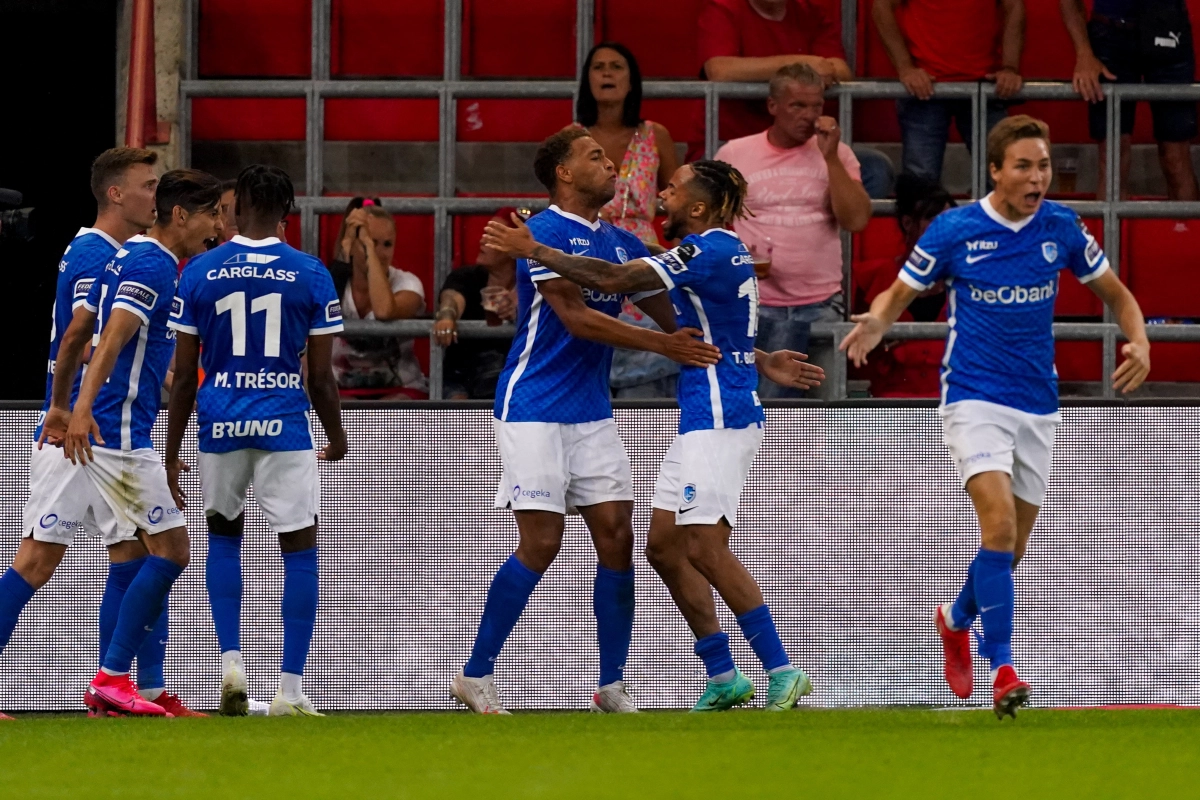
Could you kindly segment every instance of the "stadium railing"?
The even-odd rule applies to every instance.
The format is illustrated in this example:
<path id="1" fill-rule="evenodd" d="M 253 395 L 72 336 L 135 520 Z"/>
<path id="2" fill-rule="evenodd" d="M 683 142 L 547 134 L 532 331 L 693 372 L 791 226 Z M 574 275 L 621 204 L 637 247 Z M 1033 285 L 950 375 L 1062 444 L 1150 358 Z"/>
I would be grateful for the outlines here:
<path id="1" fill-rule="evenodd" d="M 305 176 L 309 194 L 298 198 L 304 250 L 318 252 L 318 215 L 342 213 L 346 198 L 323 196 L 324 100 L 331 97 L 388 98 L 435 98 L 439 101 L 438 188 L 437 197 L 384 197 L 383 206 L 394 214 L 431 215 L 434 220 L 434 288 L 436 293 L 453 266 L 453 216 L 487 213 L 512 204 L 513 196 L 457 198 L 455 145 L 457 138 L 456 101 L 461 98 L 575 98 L 575 80 L 463 80 L 461 74 L 462 0 L 446 0 L 442 80 L 330 80 L 330 0 L 312 0 L 312 65 L 309 79 L 198 79 L 197 61 L 198 0 L 185 0 L 184 74 L 180 84 L 179 123 L 183 164 L 191 163 L 191 99 L 198 97 L 304 97 L 306 101 Z M 1121 220 L 1137 218 L 1200 218 L 1200 202 L 1116 201 L 1067 201 L 1082 216 L 1104 220 L 1104 246 L 1114 273 L 1121 275 Z M 693 81 L 644 81 L 644 98 L 703 98 L 705 103 L 705 151 L 710 157 L 718 147 L 718 110 L 720 100 L 765 98 L 766 84 Z M 995 87 L 986 83 L 938 83 L 934 97 L 970 99 L 975 120 L 972 153 L 972 198 L 981 197 L 986 183 L 985 167 L 986 107 Z M 1176 85 L 1107 84 L 1107 141 L 1117 141 L 1120 102 L 1161 99 L 1200 101 L 1200 84 Z M 852 142 L 854 100 L 897 99 L 908 95 L 897 81 L 860 80 L 832 87 L 826 96 L 839 100 L 839 121 L 845 142 Z M 1106 307 L 1102 323 L 1055 323 L 1055 339 L 1102 341 L 1103 376 L 1115 370 L 1121 334 Z M 433 336 L 431 318 L 393 322 L 357 321 L 346 325 L 355 336 Z M 1080 100 L 1070 83 L 1031 81 L 1014 98 L 1020 100 Z M 577 0 L 576 65 L 582 64 L 593 40 L 594 0 Z M 932 339 L 946 336 L 945 323 L 899 323 L 887 335 L 893 339 Z M 1200 325 L 1149 325 L 1151 341 L 1200 342 Z M 460 336 L 474 338 L 511 338 L 513 327 L 464 322 L 460 324 Z M 829 371 L 830 400 L 847 397 L 846 359 L 836 352 Z M 855 0 L 842 0 L 843 39 L 853 64 L 857 8 Z M 1107 148 L 1105 198 L 1120 197 L 1119 148 Z M 430 341 L 430 400 L 442 399 L 442 350 Z M 853 326 L 847 322 L 814 325 L 813 340 L 838 343 Z M 843 234 L 845 297 L 850 297 L 851 244 L 849 234 Z M 893 202 L 880 199 L 872 202 L 875 215 L 894 214 Z M 521 204 L 538 210 L 547 202 L 521 199 Z M 1103 381 L 1103 398 L 1115 397 L 1110 382 Z"/>

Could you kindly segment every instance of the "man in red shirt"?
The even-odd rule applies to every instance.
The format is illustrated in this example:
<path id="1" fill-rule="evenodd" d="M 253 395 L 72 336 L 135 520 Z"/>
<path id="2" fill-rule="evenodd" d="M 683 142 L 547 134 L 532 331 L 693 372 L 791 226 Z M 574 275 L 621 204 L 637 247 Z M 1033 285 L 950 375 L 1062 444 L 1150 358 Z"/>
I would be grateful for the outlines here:
<path id="1" fill-rule="evenodd" d="M 903 84 L 912 96 L 896 101 L 903 142 L 902 171 L 909 171 L 939 182 L 950 123 L 953 119 L 969 149 L 972 143 L 973 124 L 970 99 L 931 99 L 935 81 L 953 82 L 991 80 L 996 82 L 996 96 L 1003 100 L 1015 95 L 1023 84 L 1018 67 L 1024 43 L 1025 8 L 1023 0 L 874 0 L 873 16 L 883 42 Z M 1003 103 L 993 102 L 988 104 L 987 121 L 989 130 L 1007 114 Z"/>
<path id="2" fill-rule="evenodd" d="M 823 78 L 827 86 L 853 77 L 841 44 L 841 27 L 833 12 L 836 0 L 708 0 L 698 18 L 700 78 L 715 81 L 768 82 L 782 66 L 798 63 L 807 64 Z M 756 134 L 770 127 L 774 123 L 764 100 L 722 100 L 720 106 L 719 139 L 726 141 Z M 891 162 L 879 152 L 866 148 L 855 147 L 854 152 L 861 164 L 863 185 L 871 197 L 885 197 L 890 193 L 894 172 Z M 702 157 L 703 137 L 688 154 L 688 160 Z"/>

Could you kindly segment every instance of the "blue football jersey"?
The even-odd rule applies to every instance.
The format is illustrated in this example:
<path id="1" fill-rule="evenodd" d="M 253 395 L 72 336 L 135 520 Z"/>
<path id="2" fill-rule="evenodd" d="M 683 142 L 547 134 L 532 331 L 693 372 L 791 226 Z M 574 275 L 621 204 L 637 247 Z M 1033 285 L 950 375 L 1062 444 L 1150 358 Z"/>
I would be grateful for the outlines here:
<path id="1" fill-rule="evenodd" d="M 52 312 L 52 322 L 44 404 L 34 434 L 35 439 L 40 438 L 43 421 L 52 401 L 52 389 L 57 357 L 63 337 L 76 309 L 85 302 L 93 283 L 120 248 L 120 243 L 102 231 L 92 228 L 81 228 L 67 248 L 59 264 L 55 300 Z M 82 372 L 74 376 L 70 401 L 73 406 L 78 393 Z"/>
<path id="2" fill-rule="evenodd" d="M 762 423 L 764 416 L 756 391 L 758 380 L 754 349 L 758 316 L 758 287 L 751 255 L 736 233 L 715 227 L 699 235 L 690 234 L 672 251 L 648 259 L 670 291 L 679 327 L 690 327 L 702 330 L 704 341 L 719 348 L 724 356 L 717 364 L 706 368 L 682 365 L 678 381 L 677 396 L 681 411 L 679 433 L 706 429 L 741 428 Z"/>
<path id="3" fill-rule="evenodd" d="M 498 380 L 494 410 L 496 418 L 507 421 L 536 421 L 575 424 L 611 418 L 612 409 L 608 382 L 613 350 L 610 346 L 572 337 L 536 288 L 538 282 L 561 277 L 534 260 L 519 259 L 517 265 L 518 318 L 517 330 L 504 368 Z M 538 242 L 567 252 L 619 263 L 649 255 L 644 244 L 633 235 L 602 221 L 591 222 L 553 206 L 530 219 L 528 224 Z M 587 305 L 614 318 L 619 315 L 625 295 L 606 294 L 586 288 L 581 291 Z"/>
<path id="4" fill-rule="evenodd" d="M 941 371 L 942 405 L 966 399 L 984 400 L 1034 414 L 1050 414 L 1058 410 L 1057 376 L 1054 365 L 1055 349 L 1052 327 L 1060 270 L 1068 269 L 1084 284 L 1100 276 L 1110 267 L 1102 249 L 1074 211 L 1052 201 L 1044 201 L 1036 214 L 1016 224 L 1003 218 L 986 197 L 980 202 L 943 212 L 932 223 L 915 248 L 898 276 L 908 285 L 920 291 L 941 280 L 947 286 L 949 331 Z"/>
<path id="5" fill-rule="evenodd" d="M 341 309 L 330 274 L 319 260 L 273 238 L 257 241 L 236 235 L 232 240 L 188 262 L 180 279 L 169 321 L 171 328 L 198 336 L 202 343 L 201 362 L 205 375 L 197 396 L 198 446 L 202 452 L 220 453 L 243 449 L 279 451 L 313 449 L 307 412 L 311 405 L 302 380 L 301 361 L 310 335 L 333 334 L 343 330 Z"/>
<path id="6" fill-rule="evenodd" d="M 150 434 L 158 413 L 161 389 L 174 349 L 174 332 L 168 328 L 167 321 L 177 279 L 178 259 L 160 241 L 141 235 L 131 238 L 119 249 L 90 290 L 84 306 L 97 315 L 97 338 L 115 309 L 131 312 L 141 320 L 140 329 L 121 350 L 110 376 L 93 402 L 93 414 L 107 449 L 133 450 L 153 447 Z"/>

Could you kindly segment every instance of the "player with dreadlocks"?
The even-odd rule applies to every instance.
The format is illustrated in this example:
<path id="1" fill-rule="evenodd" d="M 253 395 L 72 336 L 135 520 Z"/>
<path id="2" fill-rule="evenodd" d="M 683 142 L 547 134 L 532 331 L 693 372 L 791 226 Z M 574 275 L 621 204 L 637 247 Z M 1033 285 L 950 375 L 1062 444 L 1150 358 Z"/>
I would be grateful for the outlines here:
<path id="1" fill-rule="evenodd" d="M 678 384 L 679 434 L 665 456 L 655 488 L 646 556 L 667 586 L 696 637 L 695 651 L 705 664 L 709 682 L 694 711 L 723 710 L 751 700 L 755 686 L 734 665 L 727 636 L 720 628 L 712 593 L 713 586 L 734 613 L 743 632 L 769 675 L 768 710 L 787 710 L 813 688 L 808 676 L 790 663 L 758 584 L 728 547 L 743 486 L 762 440 L 764 416 L 756 391 L 758 372 L 778 383 L 804 389 L 820 384 L 822 369 L 805 363 L 806 355 L 789 351 L 767 353 L 754 349 L 759 295 L 751 255 L 729 225 L 745 215 L 746 180 L 733 166 L 720 161 L 701 161 L 679 167 L 661 196 L 668 219 L 663 231 L 669 239 L 683 238 L 679 246 L 660 255 L 619 264 L 568 253 L 539 244 L 519 219 L 515 229 L 493 222 L 486 229 L 484 244 L 515 257 L 530 258 L 584 287 L 606 293 L 669 290 L 681 326 L 701 329 L 705 340 L 721 349 L 721 362 L 707 368 L 682 366 Z"/>
<path id="2" fill-rule="evenodd" d="M 176 369 L 169 406 L 166 462 L 170 486 L 180 509 L 186 499 L 179 487 L 180 447 L 197 394 L 197 365 L 202 360 L 205 378 L 198 391 L 198 456 L 203 505 L 209 531 L 206 583 L 222 658 L 221 713 L 229 716 L 269 710 L 270 715 L 319 715 L 302 691 L 302 678 L 315 623 L 318 596 L 317 519 L 319 500 L 317 460 L 337 461 L 346 454 L 346 442 L 331 361 L 333 334 L 343 330 L 340 307 L 329 272 L 319 260 L 280 241 L 281 224 L 294 205 L 294 190 L 288 175 L 276 167 L 252 164 L 239 175 L 235 191 L 235 214 L 240 235 L 189 262 L 180 278 L 169 323 L 176 332 Z M 240 641 L 242 581 L 240 554 L 247 490 L 252 483 L 262 512 L 278 537 L 284 568 L 282 603 L 283 653 L 279 691 L 268 709 L 255 708 L 249 701 Z M 310 398 L 330 443 L 316 454 L 308 423 Z M 307 355 L 307 394 L 300 362 Z"/>

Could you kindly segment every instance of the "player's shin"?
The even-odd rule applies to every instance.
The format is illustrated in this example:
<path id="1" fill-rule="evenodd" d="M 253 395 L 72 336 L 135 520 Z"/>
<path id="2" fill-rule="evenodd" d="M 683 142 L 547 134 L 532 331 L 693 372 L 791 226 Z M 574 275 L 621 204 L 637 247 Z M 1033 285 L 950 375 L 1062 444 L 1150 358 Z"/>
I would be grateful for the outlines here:
<path id="1" fill-rule="evenodd" d="M 110 562 L 107 578 L 98 613 L 99 641 L 99 661 L 102 663 L 111 643 L 122 603 L 129 586 L 147 559 L 143 557 L 123 562 Z"/>
<path id="2" fill-rule="evenodd" d="M 169 630 L 169 596 L 164 598 L 162 610 L 151 631 L 137 652 L 137 682 L 140 694 L 147 700 L 154 701 L 165 691 L 165 680 L 164 669 Z"/>
<path id="3" fill-rule="evenodd" d="M 243 587 L 240 550 L 243 537 L 218 534 L 210 532 L 208 539 L 208 553 L 205 570 L 206 586 L 221 654 L 240 652 L 240 616 Z"/>
<path id="4" fill-rule="evenodd" d="M 303 696 L 301 681 L 315 625 L 318 602 L 318 549 L 314 547 L 305 550 L 281 553 L 284 563 L 284 586 L 281 606 L 284 636 L 280 691 L 288 702 L 298 702 Z"/>
<path id="5" fill-rule="evenodd" d="M 966 579 L 956 599 L 951 606 L 950 615 L 950 622 L 954 630 L 966 630 L 971 626 L 979 612 L 979 608 L 976 601 L 975 588 L 976 560 L 973 560 L 969 566 Z"/>
<path id="6" fill-rule="evenodd" d="M 10 567 L 0 579 L 0 653 L 5 648 L 17 623 L 20 613 L 35 593 L 35 589 L 14 569 Z"/>
<path id="7" fill-rule="evenodd" d="M 1014 586 L 1012 569 L 1013 553 L 981 548 L 978 552 L 975 561 L 975 595 L 984 632 L 980 653 L 990 660 L 993 671 L 1004 665 L 1012 665 L 1011 643 L 1015 605 Z"/>
<path id="8" fill-rule="evenodd" d="M 463 674 L 469 678 L 481 678 L 494 673 L 494 663 L 509 635 L 516 624 L 541 576 L 521 563 L 513 554 L 498 570 L 491 584 L 470 658 L 464 667 Z"/>
<path id="9" fill-rule="evenodd" d="M 112 640 L 102 663 L 103 671 L 111 675 L 128 674 L 133 660 L 162 612 L 163 606 L 172 585 L 182 572 L 184 567 L 170 560 L 157 556 L 151 555 L 131 583 L 122 602 Z"/>
<path id="10" fill-rule="evenodd" d="M 791 665 L 768 608 L 765 604 L 737 617 L 737 621 L 748 642 L 760 660 L 765 670 L 769 673 L 790 669 Z"/>
<path id="11" fill-rule="evenodd" d="M 600 665 L 599 686 L 603 687 L 624 679 L 623 672 L 631 643 L 635 604 L 634 571 L 632 567 L 623 571 L 612 570 L 598 564 L 594 587 L 593 607 L 597 623 L 597 633 Z"/>
<path id="12" fill-rule="evenodd" d="M 694 646 L 694 652 L 704 663 L 708 679 L 713 682 L 720 683 L 728 683 L 736 676 L 736 668 L 730 649 L 728 636 L 723 630 L 697 640 Z"/>

